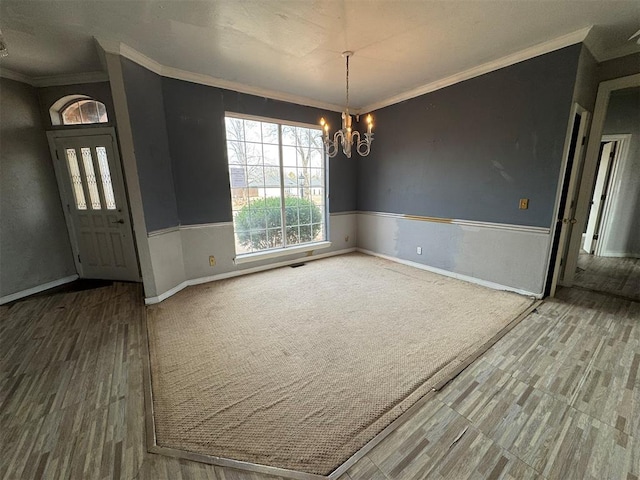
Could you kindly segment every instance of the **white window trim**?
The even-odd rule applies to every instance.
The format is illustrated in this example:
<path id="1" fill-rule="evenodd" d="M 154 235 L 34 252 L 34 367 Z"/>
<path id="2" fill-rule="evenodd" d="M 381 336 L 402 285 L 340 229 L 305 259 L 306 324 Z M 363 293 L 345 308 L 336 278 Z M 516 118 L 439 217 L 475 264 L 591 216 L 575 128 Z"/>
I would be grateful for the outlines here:
<path id="1" fill-rule="evenodd" d="M 227 111 L 225 111 L 225 117 L 230 117 L 245 120 L 250 120 L 262 122 L 267 123 L 291 126 L 297 127 L 317 129 L 321 129 L 318 124 L 307 124 L 309 123 L 291 121 L 277 118 L 258 116 Z"/>
<path id="2" fill-rule="evenodd" d="M 266 259 L 282 257 L 298 253 L 304 253 L 324 249 L 331 247 L 332 242 L 328 241 L 322 241 L 320 242 L 310 243 L 283 248 L 273 249 L 250 253 L 244 254 L 235 257 L 234 262 L 236 264 L 241 264 L 260 261 Z"/>
<path id="3" fill-rule="evenodd" d="M 261 261 L 266 259 L 282 257 L 298 253 L 304 253 L 331 247 L 332 243 L 329 239 L 329 233 L 328 176 L 328 163 L 326 155 L 323 149 L 325 186 L 324 187 L 325 194 L 324 215 L 325 240 L 318 242 L 307 243 L 299 245 L 266 250 L 242 254 L 235 254 L 234 263 L 238 265 L 253 262 Z M 318 125 L 267 117 L 258 116 L 227 111 L 225 111 L 225 118 L 230 117 L 245 120 L 252 120 L 261 122 L 272 123 L 297 127 L 318 129 Z M 226 133 L 225 135 L 225 149 L 226 147 Z M 283 183 L 280 189 L 284 189 Z M 235 234 L 235 223 L 233 229 Z M 283 147 L 280 143 L 279 148 Z"/>

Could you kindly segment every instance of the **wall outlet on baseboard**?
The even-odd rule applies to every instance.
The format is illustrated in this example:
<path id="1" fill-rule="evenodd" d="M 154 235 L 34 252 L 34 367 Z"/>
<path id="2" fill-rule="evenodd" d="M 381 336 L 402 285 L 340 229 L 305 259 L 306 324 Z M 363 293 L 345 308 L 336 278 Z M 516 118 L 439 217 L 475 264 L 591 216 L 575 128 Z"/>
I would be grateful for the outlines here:
<path id="1" fill-rule="evenodd" d="M 417 253 L 418 255 L 422 255 L 422 247 L 418 246 L 417 249 Z"/>
<path id="2" fill-rule="evenodd" d="M 212 267 L 214 267 L 216 264 L 215 256 L 209 256 L 209 265 Z"/>

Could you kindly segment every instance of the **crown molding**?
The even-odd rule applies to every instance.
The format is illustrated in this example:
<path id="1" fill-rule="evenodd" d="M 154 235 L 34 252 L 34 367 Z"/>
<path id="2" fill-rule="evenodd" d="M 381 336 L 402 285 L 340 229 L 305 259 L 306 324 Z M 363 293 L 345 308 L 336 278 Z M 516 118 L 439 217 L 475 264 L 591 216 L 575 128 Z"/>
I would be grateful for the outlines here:
<path id="1" fill-rule="evenodd" d="M 294 95 L 263 88 L 250 86 L 239 83 L 218 78 L 209 75 L 192 72 L 164 65 L 121 42 L 116 49 L 113 43 L 103 43 L 99 38 L 98 41 L 105 52 L 118 54 L 136 63 L 161 76 L 238 92 L 311 107 L 338 112 L 343 111 L 343 106 L 317 101 L 306 97 Z"/>
<path id="2" fill-rule="evenodd" d="M 109 80 L 107 72 L 98 71 L 94 72 L 90 72 L 73 74 L 60 75 L 43 77 L 33 77 L 33 85 L 37 87 L 42 87 L 57 86 L 79 84 L 104 82 Z"/>
<path id="3" fill-rule="evenodd" d="M 28 84 L 35 87 L 40 87 L 57 86 L 78 84 L 104 82 L 109 80 L 107 72 L 92 72 L 62 75 L 39 77 L 32 77 L 4 68 L 0 68 L 0 77 L 6 78 Z"/>
<path id="4" fill-rule="evenodd" d="M 571 33 L 555 38 L 500 58 L 469 69 L 391 97 L 381 101 L 368 105 L 361 109 L 362 112 L 370 112 L 420 96 L 487 73 L 572 45 L 583 42 L 593 26 L 589 26 Z"/>
<path id="5" fill-rule="evenodd" d="M 25 75 L 3 67 L 0 70 L 0 77 L 28 84 L 29 85 L 34 86 L 33 79 L 30 77 Z"/>
<path id="6" fill-rule="evenodd" d="M 343 106 L 316 101 L 309 98 L 257 87 L 251 86 L 206 75 L 166 66 L 123 43 L 100 39 L 96 39 L 101 47 L 105 52 L 120 55 L 136 63 L 161 76 L 234 91 L 331 111 L 339 112 L 343 111 Z M 472 78 L 584 41 L 593 27 L 589 26 L 573 32 L 541 43 L 514 53 L 399 94 L 355 110 L 354 114 L 372 111 L 423 95 Z"/>

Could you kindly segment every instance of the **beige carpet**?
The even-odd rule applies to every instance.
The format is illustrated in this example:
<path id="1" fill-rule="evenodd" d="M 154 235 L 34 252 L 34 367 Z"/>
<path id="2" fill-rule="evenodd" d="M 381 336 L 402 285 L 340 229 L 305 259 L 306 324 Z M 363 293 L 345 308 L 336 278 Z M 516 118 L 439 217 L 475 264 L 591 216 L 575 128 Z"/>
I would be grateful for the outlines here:
<path id="1" fill-rule="evenodd" d="M 289 267 L 188 288 L 160 304 L 149 308 L 148 323 L 157 444 L 187 451 L 324 475 L 330 473 L 420 398 L 476 348 L 489 339 L 532 303 L 531 299 L 511 293 L 496 291 L 363 254 L 351 254 L 310 262 L 298 268 Z"/>

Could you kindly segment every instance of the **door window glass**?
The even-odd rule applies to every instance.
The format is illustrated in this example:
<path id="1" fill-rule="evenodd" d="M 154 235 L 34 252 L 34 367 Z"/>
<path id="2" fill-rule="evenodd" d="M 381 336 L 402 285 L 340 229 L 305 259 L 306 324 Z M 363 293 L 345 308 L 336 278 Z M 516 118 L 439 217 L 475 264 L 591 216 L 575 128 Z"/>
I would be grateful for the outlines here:
<path id="1" fill-rule="evenodd" d="M 87 205 L 83 186 L 76 153 L 75 149 L 69 148 L 66 151 L 66 156 L 71 179 L 75 203 L 78 210 L 87 210 Z"/>

